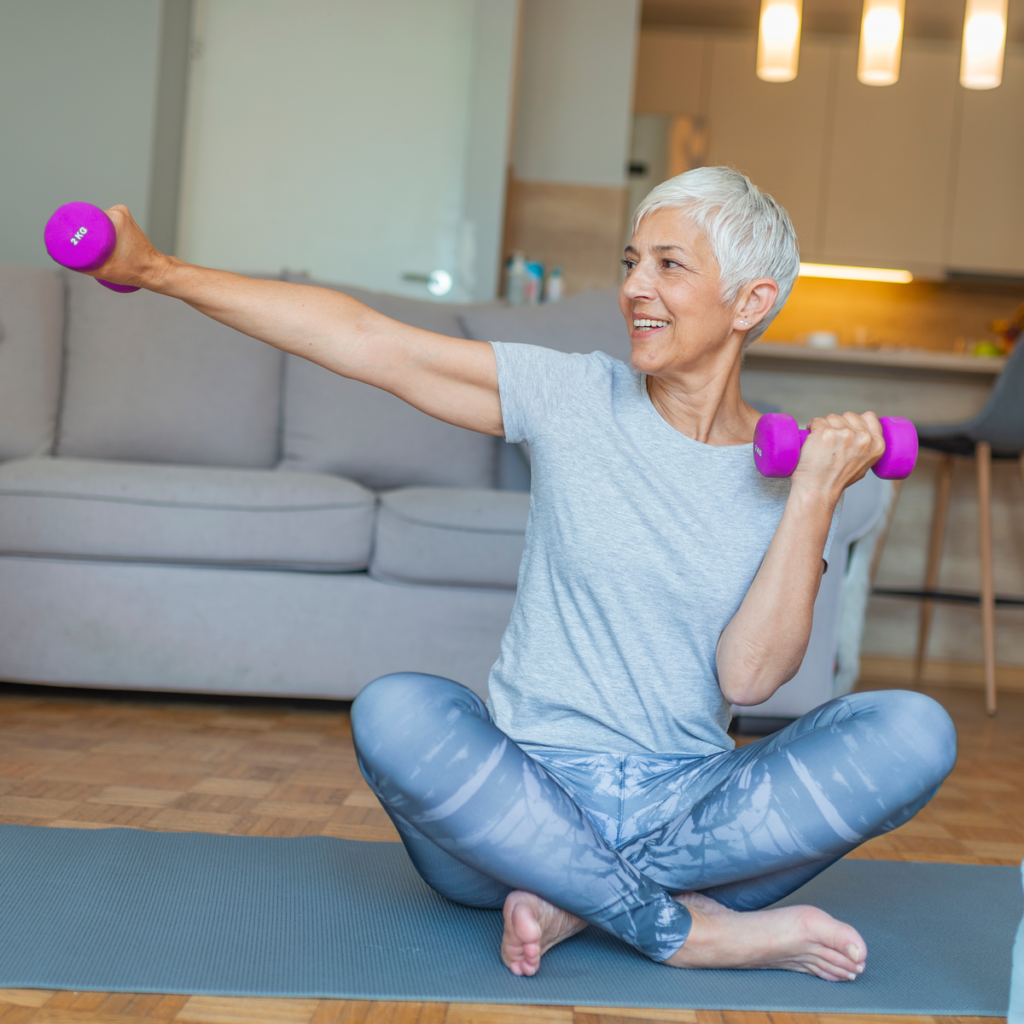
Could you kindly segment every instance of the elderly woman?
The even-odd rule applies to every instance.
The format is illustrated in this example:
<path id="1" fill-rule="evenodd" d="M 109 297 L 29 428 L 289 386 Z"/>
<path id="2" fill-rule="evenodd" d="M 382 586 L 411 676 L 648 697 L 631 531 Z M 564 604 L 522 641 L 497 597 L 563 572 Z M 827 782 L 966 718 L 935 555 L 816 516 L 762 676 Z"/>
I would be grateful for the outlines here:
<path id="1" fill-rule="evenodd" d="M 533 975 L 545 951 L 592 923 L 658 961 L 679 967 L 782 968 L 851 981 L 863 970 L 868 950 L 855 929 L 810 906 L 765 910 L 866 840 L 904 824 L 929 800 L 953 766 L 957 738 L 946 712 L 922 694 L 894 691 L 855 694 L 830 701 L 772 736 L 735 750 L 727 734 L 730 704 L 756 706 L 796 674 L 809 639 L 813 607 L 845 488 L 862 477 L 885 449 L 876 415 L 847 413 L 814 420 L 792 479 L 762 479 L 753 466 L 751 443 L 758 414 L 740 395 L 743 347 L 763 332 L 786 300 L 799 268 L 795 236 L 786 212 L 736 171 L 704 167 L 656 187 L 636 212 L 619 301 L 632 346 L 629 365 L 602 354 L 566 355 L 545 348 L 450 339 L 391 321 L 338 292 L 238 277 L 185 264 L 155 252 L 122 206 L 110 211 L 120 235 L 116 252 L 95 276 L 168 294 L 255 338 L 387 391 L 448 423 L 530 444 L 533 479 L 529 522 L 516 604 L 490 679 L 488 705 L 456 682 L 410 672 L 381 678 L 365 688 L 353 704 L 353 731 L 363 773 L 397 827 L 416 869 L 433 889 L 464 905 L 505 910 L 501 956 L 514 974 Z"/>

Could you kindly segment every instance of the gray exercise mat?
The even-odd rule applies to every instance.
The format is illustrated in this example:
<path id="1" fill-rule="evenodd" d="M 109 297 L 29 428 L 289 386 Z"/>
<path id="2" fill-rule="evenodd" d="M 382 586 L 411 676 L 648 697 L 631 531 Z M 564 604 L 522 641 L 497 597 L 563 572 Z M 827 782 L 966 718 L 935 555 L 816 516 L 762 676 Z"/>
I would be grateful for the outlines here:
<path id="1" fill-rule="evenodd" d="M 469 910 L 437 896 L 418 878 L 400 844 L 356 842 L 323 837 L 289 839 L 160 833 L 122 829 L 83 830 L 4 825 L 0 827 L 0 987 L 202 994 L 898 1014 L 1004 1015 L 1007 1009 L 1012 941 L 1023 909 L 1017 868 L 846 860 L 835 865 L 786 902 L 811 902 L 858 927 L 869 945 L 868 969 L 854 983 L 831 983 L 782 971 L 681 971 L 657 965 L 593 928 L 549 952 L 534 978 L 515 978 L 496 955 L 503 922 L 498 912 Z"/>

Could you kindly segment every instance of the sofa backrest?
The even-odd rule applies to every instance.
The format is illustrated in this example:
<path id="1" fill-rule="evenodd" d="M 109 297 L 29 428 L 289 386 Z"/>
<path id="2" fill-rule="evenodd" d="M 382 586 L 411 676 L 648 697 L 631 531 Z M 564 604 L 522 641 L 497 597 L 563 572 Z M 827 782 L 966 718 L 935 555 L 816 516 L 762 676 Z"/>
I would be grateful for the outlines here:
<path id="1" fill-rule="evenodd" d="M 498 441 L 491 437 L 455 427 L 427 416 L 386 392 L 342 377 L 296 356 L 286 357 L 285 371 L 281 469 L 340 474 L 377 490 L 412 485 L 486 488 L 495 486 Z M 344 292 L 389 317 L 427 330 L 459 337 L 464 336 L 459 320 L 460 306 L 416 300 L 311 280 L 303 274 L 285 276 L 296 283 L 314 284 Z"/>
<path id="2" fill-rule="evenodd" d="M 60 275 L 55 271 L 11 264 L 0 264 L 0 461 L 16 458 L 50 454 L 54 441 L 60 391 L 64 297 Z"/>
<path id="3" fill-rule="evenodd" d="M 618 303 L 618 288 L 607 288 L 579 293 L 556 303 L 532 307 L 507 307 L 495 304 L 463 307 L 460 316 L 464 335 L 477 340 L 538 345 L 569 353 L 587 353 L 599 351 L 628 362 L 630 353 L 629 337 Z"/>
<path id="4" fill-rule="evenodd" d="M 60 456 L 247 468 L 270 468 L 278 459 L 282 357 L 279 352 L 201 315 L 183 302 L 144 291 L 123 295 L 107 290 L 85 275 L 65 273 L 67 322 L 64 390 L 56 452 Z"/>

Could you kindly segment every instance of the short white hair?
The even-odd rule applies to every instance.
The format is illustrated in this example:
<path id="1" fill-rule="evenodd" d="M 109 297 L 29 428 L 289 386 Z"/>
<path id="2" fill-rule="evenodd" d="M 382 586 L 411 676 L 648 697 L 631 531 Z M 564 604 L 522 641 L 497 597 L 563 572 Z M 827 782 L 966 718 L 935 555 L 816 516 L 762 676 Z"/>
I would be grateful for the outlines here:
<path id="1" fill-rule="evenodd" d="M 741 287 L 755 279 L 765 277 L 775 280 L 779 288 L 778 297 L 766 316 L 746 333 L 745 346 L 762 335 L 786 302 L 799 272 L 799 251 L 796 235 L 787 212 L 769 195 L 759 190 L 746 176 L 729 167 L 713 166 L 691 170 L 670 179 L 655 187 L 637 208 L 633 218 L 634 231 L 643 218 L 655 210 L 669 208 L 682 210 L 687 218 L 703 231 L 719 266 L 723 303 L 734 303 Z"/>

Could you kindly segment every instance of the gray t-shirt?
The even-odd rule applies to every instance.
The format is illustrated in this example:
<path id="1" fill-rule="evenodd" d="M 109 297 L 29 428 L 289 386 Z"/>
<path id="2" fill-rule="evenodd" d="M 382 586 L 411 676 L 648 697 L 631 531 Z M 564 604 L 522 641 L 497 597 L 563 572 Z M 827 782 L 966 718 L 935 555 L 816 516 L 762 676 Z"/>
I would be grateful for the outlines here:
<path id="1" fill-rule="evenodd" d="M 489 680 L 489 709 L 497 725 L 518 742 L 557 748 L 623 753 L 711 754 L 734 746 L 726 731 L 731 713 L 717 681 L 716 644 L 751 584 L 782 516 L 791 481 L 761 477 L 754 466 L 751 444 L 716 448 L 693 440 L 671 427 L 651 404 L 644 375 L 602 353 L 566 354 L 535 346 L 494 343 L 506 441 L 530 443 L 532 477 L 530 512 L 514 610 Z M 840 514 L 838 508 L 828 537 L 830 543 Z"/>

